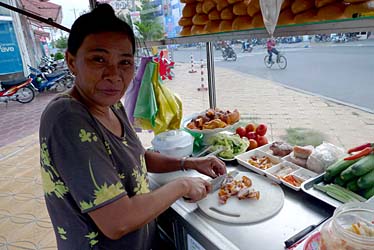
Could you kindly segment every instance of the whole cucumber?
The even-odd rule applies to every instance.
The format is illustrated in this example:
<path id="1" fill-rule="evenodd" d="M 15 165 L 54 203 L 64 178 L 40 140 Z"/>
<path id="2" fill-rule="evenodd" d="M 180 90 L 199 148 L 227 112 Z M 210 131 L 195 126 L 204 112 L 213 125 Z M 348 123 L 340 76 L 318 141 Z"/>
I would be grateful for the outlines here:
<path id="1" fill-rule="evenodd" d="M 374 187 L 374 170 L 372 170 L 372 171 L 362 176 L 358 179 L 357 184 L 358 185 L 360 189 L 366 189 Z"/>
<path id="2" fill-rule="evenodd" d="M 340 177 L 346 182 L 356 177 L 353 173 L 352 170 L 352 165 L 348 167 L 348 168 L 341 172 Z"/>
<path id="3" fill-rule="evenodd" d="M 348 168 L 350 166 L 358 161 L 358 159 L 348 161 L 344 160 L 344 157 L 340 159 L 333 164 L 328 167 L 324 176 L 324 180 L 327 182 L 330 182 L 344 170 Z"/>
<path id="4" fill-rule="evenodd" d="M 374 186 L 370 188 L 363 191 L 362 193 L 363 197 L 365 197 L 367 199 L 372 198 L 370 197 L 374 196 Z"/>
<path id="5" fill-rule="evenodd" d="M 354 179 L 348 182 L 346 186 L 347 189 L 351 191 L 356 193 L 358 192 L 360 188 L 358 186 L 357 182 L 358 178 L 354 178 Z"/>
<path id="6" fill-rule="evenodd" d="M 333 182 L 334 183 L 342 187 L 345 187 L 347 182 L 348 181 L 343 180 L 340 176 L 336 176 Z"/>
<path id="7" fill-rule="evenodd" d="M 374 170 L 374 154 L 373 156 L 372 154 L 365 157 L 359 159 L 359 161 L 358 161 L 352 165 L 352 173 L 357 176 L 361 176 L 373 170 Z"/>

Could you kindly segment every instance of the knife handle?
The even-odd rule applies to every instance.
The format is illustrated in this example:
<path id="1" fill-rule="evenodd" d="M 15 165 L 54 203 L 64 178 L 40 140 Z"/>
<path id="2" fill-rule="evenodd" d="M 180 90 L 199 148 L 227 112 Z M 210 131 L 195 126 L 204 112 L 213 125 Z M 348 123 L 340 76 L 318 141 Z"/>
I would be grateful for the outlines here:
<path id="1" fill-rule="evenodd" d="M 286 247 L 287 248 L 288 248 L 297 242 L 308 234 L 316 228 L 316 225 L 310 225 L 290 238 L 284 242 Z"/>

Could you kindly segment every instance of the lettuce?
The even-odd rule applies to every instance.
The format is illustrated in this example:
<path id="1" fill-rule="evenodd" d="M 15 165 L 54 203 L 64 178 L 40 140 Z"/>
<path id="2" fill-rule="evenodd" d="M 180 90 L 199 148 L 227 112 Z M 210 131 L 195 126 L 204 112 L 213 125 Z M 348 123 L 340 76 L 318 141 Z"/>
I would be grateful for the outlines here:
<path id="1" fill-rule="evenodd" d="M 237 155 L 243 153 L 248 149 L 249 143 L 248 139 L 244 137 L 240 139 L 240 136 L 236 134 L 232 135 L 225 133 L 218 133 L 210 138 L 210 144 L 213 146 L 212 151 L 214 151 L 223 146 L 226 148 L 226 149 L 218 154 L 218 156 L 219 156 L 226 159 L 231 159 L 235 157 Z"/>

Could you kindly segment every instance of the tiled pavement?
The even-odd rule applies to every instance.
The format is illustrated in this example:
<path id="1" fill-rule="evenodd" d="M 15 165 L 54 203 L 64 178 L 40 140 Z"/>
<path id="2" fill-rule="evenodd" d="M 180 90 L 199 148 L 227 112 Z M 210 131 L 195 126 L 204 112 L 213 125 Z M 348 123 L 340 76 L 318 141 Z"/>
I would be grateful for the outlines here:
<path id="1" fill-rule="evenodd" d="M 4 104 L 0 102 L 0 250 L 11 249 L 55 249 L 55 240 L 49 219 L 45 208 L 39 170 L 38 126 L 41 113 L 47 103 L 55 95 L 51 94 L 41 94 L 30 104 L 9 103 L 7 109 Z M 216 68 L 217 103 L 221 108 L 230 109 L 238 108 L 245 119 L 251 119 L 257 122 L 267 123 L 269 128 L 268 136 L 270 140 L 278 139 L 285 134 L 285 129 L 298 127 L 311 128 L 325 133 L 327 140 L 339 146 L 346 148 L 368 141 L 374 141 L 374 115 L 366 112 L 324 100 L 319 97 L 312 96 L 291 90 L 270 81 L 221 68 Z M 198 92 L 197 88 L 201 85 L 199 73 L 193 74 L 188 74 L 189 64 L 177 64 L 174 70 L 176 76 L 175 80 L 165 83 L 168 87 L 180 95 L 183 102 L 185 115 L 206 109 L 209 105 L 208 92 Z M 149 146 L 153 135 L 147 132 L 139 134 L 145 146 Z"/>

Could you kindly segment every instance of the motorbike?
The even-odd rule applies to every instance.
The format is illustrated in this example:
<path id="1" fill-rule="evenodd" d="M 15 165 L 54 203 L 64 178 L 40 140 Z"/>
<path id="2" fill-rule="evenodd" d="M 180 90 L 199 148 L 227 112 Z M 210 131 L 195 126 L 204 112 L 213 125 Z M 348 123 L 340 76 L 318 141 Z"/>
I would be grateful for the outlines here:
<path id="1" fill-rule="evenodd" d="M 66 78 L 68 75 L 66 71 L 61 71 L 63 70 L 52 72 L 54 73 L 46 74 L 44 73 L 39 70 L 28 65 L 29 68 L 31 72 L 29 76 L 31 79 L 32 77 L 32 83 L 31 83 L 35 90 L 39 91 L 37 92 L 42 92 L 46 90 L 54 90 L 57 92 L 61 92 L 65 90 L 68 84 Z"/>
<path id="2" fill-rule="evenodd" d="M 32 79 L 23 77 L 18 79 L 7 81 L 0 81 L 0 102 L 4 102 L 7 103 L 10 101 L 16 101 L 23 104 L 31 102 L 35 97 L 35 93 L 33 88 L 30 86 Z"/>
<path id="3" fill-rule="evenodd" d="M 241 51 L 242 53 L 247 52 L 252 52 L 253 48 L 253 47 L 254 46 L 247 41 L 243 41 L 242 43 L 242 47 Z"/>
<path id="4" fill-rule="evenodd" d="M 233 59 L 231 60 L 236 61 L 237 57 L 237 56 L 234 50 L 231 46 L 227 45 L 227 46 L 222 48 L 222 55 L 225 61 L 229 60 L 227 59 Z"/>

